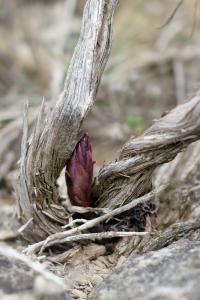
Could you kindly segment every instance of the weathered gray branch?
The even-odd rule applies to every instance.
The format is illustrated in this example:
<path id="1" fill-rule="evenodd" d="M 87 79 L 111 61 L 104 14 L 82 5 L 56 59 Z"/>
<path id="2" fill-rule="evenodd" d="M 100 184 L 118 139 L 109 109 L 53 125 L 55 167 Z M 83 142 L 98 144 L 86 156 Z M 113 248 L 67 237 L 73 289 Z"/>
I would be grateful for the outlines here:
<path id="1" fill-rule="evenodd" d="M 111 45 L 112 18 L 114 10 L 117 4 L 117 0 L 88 0 L 85 6 L 82 23 L 80 37 L 74 52 L 68 71 L 63 92 L 52 111 L 45 116 L 43 103 L 37 122 L 33 136 L 29 143 L 27 139 L 27 126 L 24 127 L 24 132 L 20 173 L 17 194 L 19 213 L 23 221 L 26 222 L 33 216 L 33 222 L 29 225 L 34 236 L 40 238 L 46 234 L 53 233 L 59 230 L 61 225 L 66 224 L 66 210 L 60 204 L 56 185 L 56 181 L 61 171 L 80 137 L 81 124 L 87 113 L 93 104 L 101 77 L 103 71 L 110 53 Z M 26 115 L 23 122 L 27 124 Z"/>
<path id="2" fill-rule="evenodd" d="M 117 208 L 109 212 L 108 212 L 101 216 L 85 222 L 77 227 L 61 232 L 59 232 L 49 236 L 48 238 L 44 240 L 29 246 L 28 247 L 25 251 L 28 254 L 32 254 L 40 250 L 40 251 L 47 247 L 49 247 L 53 245 L 61 242 L 65 242 L 67 237 L 74 237 L 76 240 L 76 236 L 81 232 L 85 231 L 94 227 L 102 222 L 110 219 L 117 215 L 129 210 L 135 207 L 139 204 L 142 204 L 150 201 L 155 199 L 155 198 L 160 191 L 151 191 L 153 192 L 147 194 L 140 198 L 136 199 L 135 199 L 130 203 L 119 208 Z"/>
<path id="3" fill-rule="evenodd" d="M 135 253 L 144 253 L 146 252 L 158 250 L 169 245 L 175 241 L 180 239 L 185 236 L 192 231 L 195 231 L 200 229 L 200 218 L 181 223 L 177 223 L 172 225 L 163 232 L 160 232 L 156 233 L 156 237 L 150 238 L 146 241 L 146 240 L 142 241 L 137 249 L 132 252 Z"/>
<path id="4" fill-rule="evenodd" d="M 24 223 L 28 224 L 25 231 L 29 233 L 29 237 L 40 239 L 63 230 L 62 226 L 66 224 L 68 215 L 67 211 L 60 201 L 56 184 L 56 180 L 80 137 L 82 122 L 93 103 L 103 71 L 109 55 L 111 46 L 111 28 L 113 12 L 117 4 L 117 0 L 88 0 L 85 7 L 80 37 L 70 64 L 63 92 L 52 111 L 46 115 L 44 102 L 43 102 L 32 139 L 28 141 L 28 130 L 27 113 L 24 114 L 24 124 L 20 174 L 18 187 L 16 191 L 18 203 L 18 212 Z M 151 190 L 153 172 L 157 166 L 171 160 L 189 144 L 200 138 L 200 97 L 198 96 L 187 103 L 176 108 L 158 121 L 140 137 L 135 139 L 131 138 L 123 147 L 118 161 L 102 168 L 94 185 L 93 193 L 98 199 L 97 207 L 108 207 L 112 209 L 130 202 L 136 198 L 145 194 Z"/>
<path id="5" fill-rule="evenodd" d="M 103 167 L 98 174 L 94 188 L 94 193 L 98 199 L 98 206 L 105 207 L 114 208 L 130 201 L 146 193 L 151 189 L 153 172 L 158 165 L 171 161 L 178 153 L 182 151 L 191 143 L 199 139 L 200 137 L 200 96 L 197 96 L 185 104 L 178 106 L 169 113 L 157 121 L 141 136 L 137 138 L 131 138 L 123 147 L 118 161 L 115 162 Z"/>
<path id="6" fill-rule="evenodd" d="M 155 174 L 153 182 L 154 187 L 158 187 L 163 183 L 165 187 L 160 194 L 159 211 L 159 218 L 164 221 L 164 225 L 165 227 L 177 222 L 177 220 L 183 221 L 195 218 L 200 215 L 199 207 L 200 191 L 200 140 L 190 145 L 184 152 L 179 154 L 172 162 L 165 164 L 159 167 Z"/>

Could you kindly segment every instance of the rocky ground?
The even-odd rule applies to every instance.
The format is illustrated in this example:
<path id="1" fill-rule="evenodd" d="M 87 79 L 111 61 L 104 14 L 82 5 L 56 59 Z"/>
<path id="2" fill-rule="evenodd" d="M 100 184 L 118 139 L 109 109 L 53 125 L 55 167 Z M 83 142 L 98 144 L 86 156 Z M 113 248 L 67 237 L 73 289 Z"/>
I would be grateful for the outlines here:
<path id="1" fill-rule="evenodd" d="M 134 256 L 130 256 L 128 260 L 110 276 L 98 286 L 95 289 L 91 294 L 90 299 L 108 300 L 115 299 L 122 299 L 126 300 L 133 299 L 165 300 L 190 299 L 198 300 L 200 292 L 199 282 L 200 278 L 200 268 L 199 264 L 200 254 L 200 242 L 183 239 L 165 248 L 142 255 Z"/>

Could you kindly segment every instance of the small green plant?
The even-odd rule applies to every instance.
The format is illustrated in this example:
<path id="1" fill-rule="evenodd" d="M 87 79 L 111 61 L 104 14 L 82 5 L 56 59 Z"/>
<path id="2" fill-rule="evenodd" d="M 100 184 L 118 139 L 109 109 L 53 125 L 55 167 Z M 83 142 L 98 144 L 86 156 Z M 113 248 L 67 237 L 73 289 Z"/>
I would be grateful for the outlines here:
<path id="1" fill-rule="evenodd" d="M 126 119 L 126 123 L 138 133 L 140 133 L 143 129 L 142 118 L 140 116 L 132 115 L 127 115 Z"/>

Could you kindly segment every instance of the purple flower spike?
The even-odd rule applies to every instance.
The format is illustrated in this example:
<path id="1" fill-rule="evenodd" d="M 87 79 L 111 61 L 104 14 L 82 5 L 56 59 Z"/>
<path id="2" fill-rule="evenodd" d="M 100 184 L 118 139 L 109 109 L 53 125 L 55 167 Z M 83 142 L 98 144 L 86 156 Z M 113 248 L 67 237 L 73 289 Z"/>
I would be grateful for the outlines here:
<path id="1" fill-rule="evenodd" d="M 92 148 L 90 138 L 86 133 L 76 146 L 71 156 L 67 163 L 66 168 L 65 175 L 68 192 L 69 197 L 73 205 L 78 205 L 82 206 L 87 207 L 92 205 L 91 195 L 91 191 L 93 176 Z"/>

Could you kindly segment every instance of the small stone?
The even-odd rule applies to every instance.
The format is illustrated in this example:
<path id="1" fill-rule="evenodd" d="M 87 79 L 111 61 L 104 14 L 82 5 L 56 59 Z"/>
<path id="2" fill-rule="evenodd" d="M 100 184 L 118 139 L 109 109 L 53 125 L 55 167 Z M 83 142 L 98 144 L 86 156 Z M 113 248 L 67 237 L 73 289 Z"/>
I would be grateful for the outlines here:
<path id="1" fill-rule="evenodd" d="M 14 239 L 17 237 L 17 233 L 13 231 L 14 230 L 7 228 L 9 229 L 2 229 L 0 232 L 0 241 L 4 241 Z"/>
<path id="2" fill-rule="evenodd" d="M 83 292 L 79 290 L 75 289 L 71 289 L 70 292 L 72 294 L 73 298 L 78 299 L 78 298 L 85 299 L 87 298 L 87 295 Z"/>

